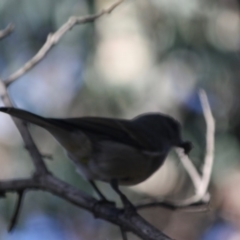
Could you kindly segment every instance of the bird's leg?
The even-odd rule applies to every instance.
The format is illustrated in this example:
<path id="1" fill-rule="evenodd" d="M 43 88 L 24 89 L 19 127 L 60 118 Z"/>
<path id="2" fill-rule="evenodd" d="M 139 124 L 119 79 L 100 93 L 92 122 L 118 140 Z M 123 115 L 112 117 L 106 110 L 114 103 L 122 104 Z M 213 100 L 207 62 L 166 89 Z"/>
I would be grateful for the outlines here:
<path id="1" fill-rule="evenodd" d="M 114 179 L 110 181 L 110 184 L 111 186 L 119 196 L 120 197 L 125 209 L 126 210 L 130 210 L 134 211 L 136 210 L 135 207 L 124 194 L 120 191 L 119 187 L 118 182 L 116 179 Z"/>
<path id="2" fill-rule="evenodd" d="M 115 202 L 107 200 L 107 199 L 101 192 L 97 186 L 94 181 L 90 180 L 89 181 L 89 182 L 92 186 L 93 188 L 96 192 L 100 198 L 102 200 L 98 201 L 103 204 L 109 204 L 115 206 Z"/>
<path id="3" fill-rule="evenodd" d="M 94 181 L 90 180 L 89 181 L 89 182 L 92 186 L 93 188 L 101 199 L 102 200 L 107 202 L 108 200 L 106 198 L 101 192 L 97 186 Z"/>

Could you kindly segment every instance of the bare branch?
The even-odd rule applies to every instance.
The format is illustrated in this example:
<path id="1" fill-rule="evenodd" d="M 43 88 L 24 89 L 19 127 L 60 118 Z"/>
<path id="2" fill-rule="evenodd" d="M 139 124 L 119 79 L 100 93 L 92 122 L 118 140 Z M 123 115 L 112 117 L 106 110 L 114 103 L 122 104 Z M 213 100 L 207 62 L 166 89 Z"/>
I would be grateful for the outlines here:
<path id="1" fill-rule="evenodd" d="M 214 139 L 215 127 L 215 123 L 209 104 L 207 97 L 207 96 L 204 90 L 200 90 L 199 93 L 200 98 L 202 106 L 207 128 L 206 135 L 206 153 L 202 172 L 203 172 L 201 188 L 200 186 L 198 194 L 200 195 L 205 193 L 206 192 L 209 185 L 212 170 L 214 157 Z"/>
<path id="2" fill-rule="evenodd" d="M 130 213 L 117 208 L 110 204 L 102 204 L 94 198 L 70 185 L 51 175 L 46 175 L 28 179 L 24 179 L 4 181 L 0 181 L 0 191 L 4 193 L 9 192 L 15 192 L 27 190 L 41 190 L 49 192 L 62 198 L 72 203 L 77 206 L 85 209 L 91 212 L 96 216 L 100 218 L 108 221 L 119 226 L 125 230 L 133 232 L 141 238 L 147 240 L 171 240 L 170 238 L 144 220 L 142 217 L 135 212 Z"/>
<path id="3" fill-rule="evenodd" d="M 19 216 L 22 204 L 24 195 L 24 190 L 22 190 L 18 192 L 18 197 L 16 205 L 14 211 L 14 213 L 10 222 L 10 224 L 8 228 L 8 231 L 11 232 L 14 228 L 16 224 L 18 217 Z"/>
<path id="4" fill-rule="evenodd" d="M 214 154 L 214 142 L 215 124 L 214 120 L 208 101 L 207 96 L 204 90 L 199 90 L 199 96 L 201 103 L 206 124 L 206 151 L 203 166 L 202 177 L 197 171 L 197 170 L 190 159 L 182 153 L 178 151 L 177 152 L 181 161 L 182 162 L 192 181 L 195 188 L 195 195 L 184 201 L 184 204 L 192 204 L 199 201 L 206 201 L 210 199 L 210 194 L 207 192 L 210 180 L 212 170 Z"/>
<path id="5" fill-rule="evenodd" d="M 186 154 L 184 154 L 184 151 L 182 149 L 178 148 L 175 150 L 177 154 L 185 169 L 189 175 L 191 179 L 195 189 L 196 191 L 197 189 L 201 183 L 202 180 L 200 175 L 195 167 L 192 162 Z"/>
<path id="6" fill-rule="evenodd" d="M 78 17 L 74 16 L 70 17 L 68 21 L 64 24 L 54 33 L 48 35 L 47 40 L 40 50 L 39 50 L 35 56 L 26 63 L 19 69 L 8 77 L 8 78 L 4 80 L 4 81 L 7 87 L 8 86 L 14 81 L 31 69 L 44 58 L 45 55 L 58 43 L 65 33 L 72 29 L 75 25 L 79 24 L 83 24 L 95 21 L 97 19 L 106 14 L 110 14 L 117 6 L 121 4 L 124 0 L 118 0 L 113 4 L 109 7 L 100 11 L 99 13 L 82 17 Z"/>
<path id="7" fill-rule="evenodd" d="M 122 237 L 123 240 L 128 240 L 127 234 L 125 230 L 121 227 L 120 228 L 120 229 Z"/>
<path id="8" fill-rule="evenodd" d="M 14 25 L 10 23 L 11 24 L 8 24 L 6 28 L 2 30 L 0 30 L 0 40 L 1 40 L 11 34 L 14 28 Z"/>
<path id="9" fill-rule="evenodd" d="M 18 129 L 22 137 L 26 147 L 32 158 L 32 160 L 35 166 L 35 174 L 48 174 L 48 171 L 41 155 L 37 148 L 37 147 L 34 142 L 27 127 L 24 123 L 24 122 L 19 120 L 15 118 L 12 118 Z M 13 106 L 9 97 L 6 87 L 2 81 L 0 79 L 0 95 L 2 99 L 5 106 Z"/>
<path id="10" fill-rule="evenodd" d="M 194 207 L 195 212 L 197 207 L 200 210 L 198 211 L 202 211 L 207 208 L 205 207 L 207 202 L 208 201 L 192 201 L 192 198 L 191 201 L 187 199 L 182 201 L 172 201 L 164 199 L 165 200 L 159 201 L 159 198 L 158 200 L 147 203 L 143 203 L 135 205 L 138 210 L 147 209 L 145 208 L 162 207 L 171 210 L 188 210 Z"/>

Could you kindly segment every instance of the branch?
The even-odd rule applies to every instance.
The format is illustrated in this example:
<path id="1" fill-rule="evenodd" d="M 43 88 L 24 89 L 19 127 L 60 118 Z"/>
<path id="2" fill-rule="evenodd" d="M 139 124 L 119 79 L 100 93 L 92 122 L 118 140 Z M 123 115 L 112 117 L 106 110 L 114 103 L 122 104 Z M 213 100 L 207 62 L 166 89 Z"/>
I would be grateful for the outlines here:
<path id="1" fill-rule="evenodd" d="M 175 150 L 179 158 L 185 169 L 189 175 L 191 179 L 195 189 L 196 190 L 201 183 L 202 180 L 200 175 L 195 167 L 193 163 L 185 153 L 180 148 L 176 148 L 176 150 Z"/>
<path id="2" fill-rule="evenodd" d="M 14 210 L 14 213 L 11 220 L 8 228 L 8 232 L 11 232 L 14 228 L 16 224 L 18 216 L 19 216 L 20 211 L 23 200 L 24 194 L 24 190 L 22 190 L 18 192 L 18 196 L 17 203 Z"/>
<path id="3" fill-rule="evenodd" d="M 19 120 L 15 118 L 12 118 L 18 129 L 22 137 L 26 147 L 28 151 L 31 156 L 33 162 L 35 166 L 35 174 L 37 175 L 41 175 L 48 174 L 48 171 L 44 162 L 42 156 L 39 151 L 33 140 L 27 127 L 24 122 Z M 13 106 L 13 105 L 7 92 L 7 89 L 5 85 L 1 79 L 0 80 L 0 95 L 2 99 L 5 106 Z"/>
<path id="4" fill-rule="evenodd" d="M 156 201 L 147 203 L 143 203 L 135 205 L 138 210 L 144 209 L 148 208 L 161 207 L 171 210 L 189 210 L 193 208 L 194 208 L 194 211 L 200 210 L 201 211 L 204 209 L 206 209 L 206 201 L 189 201 L 188 199 L 181 201 L 173 201 L 165 199 L 164 198 L 161 202 L 159 199 L 156 199 Z"/>
<path id="5" fill-rule="evenodd" d="M 205 91 L 201 90 L 199 92 L 201 103 L 203 107 L 203 111 L 207 127 L 206 142 L 206 154 L 205 158 L 202 173 L 203 171 L 202 182 L 201 186 L 199 186 L 198 194 L 200 195 L 202 194 L 203 195 L 207 190 L 210 180 L 213 165 L 214 155 L 214 139 L 215 127 L 215 123 L 209 104 Z"/>
<path id="6" fill-rule="evenodd" d="M 83 24 L 92 22 L 104 15 L 106 14 L 110 14 L 117 6 L 121 4 L 124 0 L 118 0 L 113 4 L 109 7 L 100 11 L 99 13 L 82 17 L 78 17 L 74 16 L 70 17 L 68 21 L 64 24 L 54 33 L 50 33 L 47 38 L 47 40 L 40 50 L 39 50 L 35 56 L 31 59 L 15 72 L 8 77 L 8 78 L 3 81 L 5 82 L 6 86 L 8 86 L 17 79 L 23 75 L 41 61 L 46 55 L 60 40 L 64 35 L 76 25 L 79 24 Z"/>
<path id="7" fill-rule="evenodd" d="M 2 30 L 0 30 L 0 40 L 4 39 L 6 37 L 11 34 L 14 28 L 14 25 L 10 23 L 11 24 L 8 24 L 6 28 Z"/>
<path id="8" fill-rule="evenodd" d="M 198 172 L 190 159 L 185 155 L 178 150 L 177 152 L 179 157 L 190 177 L 193 183 L 195 190 L 195 195 L 184 201 L 184 205 L 197 203 L 199 201 L 207 202 L 210 198 L 210 194 L 207 192 L 210 180 L 212 170 L 214 155 L 214 141 L 215 127 L 215 123 L 209 104 L 205 91 L 201 89 L 199 92 L 199 97 L 200 99 L 204 117 L 206 124 L 206 151 L 203 166 L 202 177 Z"/>
<path id="9" fill-rule="evenodd" d="M 49 174 L 49 175 L 35 177 L 28 179 L 24 179 L 5 181 L 0 181 L 0 191 L 4 193 L 9 192 L 16 192 L 28 190 L 41 190 L 49 192 L 62 198 L 72 203 L 77 206 L 85 209 L 93 213 L 97 217 L 108 221 L 116 225 L 120 226 L 125 230 L 133 232 L 141 238 L 147 240 L 171 240 L 170 238 L 144 220 L 142 217 L 135 212 L 130 213 L 117 208 L 110 204 L 111 205 L 102 204 L 94 198 L 70 185 L 53 176 Z"/>

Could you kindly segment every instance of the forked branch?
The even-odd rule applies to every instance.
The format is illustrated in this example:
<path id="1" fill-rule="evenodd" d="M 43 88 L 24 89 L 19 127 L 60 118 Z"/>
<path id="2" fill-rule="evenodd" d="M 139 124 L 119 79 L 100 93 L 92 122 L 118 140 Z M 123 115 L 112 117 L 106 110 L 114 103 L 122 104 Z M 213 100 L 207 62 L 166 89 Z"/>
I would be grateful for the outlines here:
<path id="1" fill-rule="evenodd" d="M 204 117 L 206 124 L 206 151 L 203 163 L 202 171 L 202 175 L 199 173 L 193 163 L 188 156 L 184 153 L 182 149 L 178 148 L 175 150 L 178 156 L 189 176 L 194 186 L 195 194 L 189 198 L 182 201 L 165 201 L 167 200 L 159 201 L 155 201 L 150 203 L 144 204 L 138 204 L 138 209 L 160 206 L 174 210 L 177 209 L 187 208 L 193 206 L 201 206 L 207 203 L 210 199 L 210 195 L 208 191 L 212 169 L 214 157 L 214 141 L 215 127 L 215 123 L 208 100 L 206 94 L 204 90 L 199 90 L 199 97 L 200 99 Z"/>

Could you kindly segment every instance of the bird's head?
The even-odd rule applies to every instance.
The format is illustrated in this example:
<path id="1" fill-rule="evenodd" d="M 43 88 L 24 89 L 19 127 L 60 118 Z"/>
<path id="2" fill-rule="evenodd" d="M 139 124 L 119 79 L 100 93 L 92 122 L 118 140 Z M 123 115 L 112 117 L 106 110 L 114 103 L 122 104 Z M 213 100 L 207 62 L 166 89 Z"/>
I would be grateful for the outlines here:
<path id="1" fill-rule="evenodd" d="M 191 151 L 192 147 L 192 146 L 191 142 L 182 140 L 181 131 L 181 127 L 178 121 L 171 117 L 163 114 L 158 114 L 152 113 L 154 114 L 149 114 L 143 115 L 138 117 L 135 121 L 136 122 L 140 123 L 143 129 L 145 129 L 145 133 L 149 136 L 149 139 L 151 139 L 151 144 L 157 149 L 155 150 L 165 148 L 170 150 L 171 147 L 178 147 L 183 148 L 185 154 L 187 154 Z"/>

